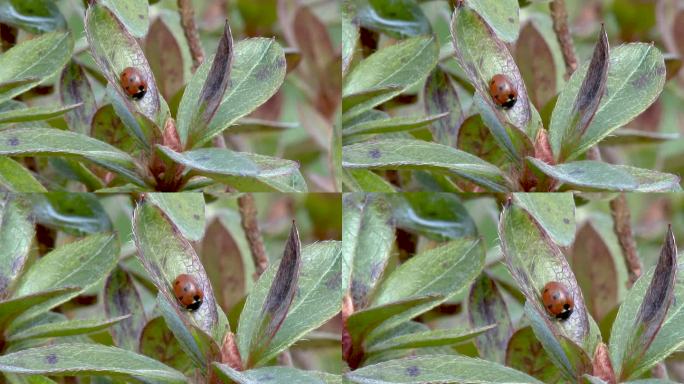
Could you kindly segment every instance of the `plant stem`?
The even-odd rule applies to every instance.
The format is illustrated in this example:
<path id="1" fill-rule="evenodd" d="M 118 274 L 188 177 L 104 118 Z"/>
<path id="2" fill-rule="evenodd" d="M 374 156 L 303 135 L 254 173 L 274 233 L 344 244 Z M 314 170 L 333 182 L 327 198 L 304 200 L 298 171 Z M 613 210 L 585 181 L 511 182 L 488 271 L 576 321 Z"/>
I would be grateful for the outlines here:
<path id="1" fill-rule="evenodd" d="M 241 224 L 247 239 L 256 269 L 255 274 L 255 280 L 265 271 L 269 263 L 266 253 L 257 219 L 257 211 L 252 193 L 245 193 L 238 198 L 239 211 L 241 218 Z"/>
<path id="2" fill-rule="evenodd" d="M 560 45 L 566 67 L 566 72 L 565 76 L 566 80 L 570 78 L 571 74 L 575 71 L 578 65 L 577 57 L 575 53 L 573 41 L 569 31 L 568 22 L 568 17 L 564 0 L 553 0 L 549 5 L 551 13 L 551 17 L 553 22 L 553 29 Z"/>
<path id="3" fill-rule="evenodd" d="M 192 71 L 194 73 L 204 60 L 204 52 L 199 37 L 198 29 L 194 19 L 194 11 L 190 0 L 177 0 L 177 1 L 182 27 L 189 46 L 193 62 Z"/>
<path id="4" fill-rule="evenodd" d="M 636 243 L 633 236 L 631 225 L 631 214 L 624 193 L 622 193 L 617 197 L 610 201 L 610 208 L 614 223 L 614 232 L 616 233 L 628 270 L 628 281 L 627 286 L 630 288 L 642 273 L 642 264 L 637 254 Z"/>

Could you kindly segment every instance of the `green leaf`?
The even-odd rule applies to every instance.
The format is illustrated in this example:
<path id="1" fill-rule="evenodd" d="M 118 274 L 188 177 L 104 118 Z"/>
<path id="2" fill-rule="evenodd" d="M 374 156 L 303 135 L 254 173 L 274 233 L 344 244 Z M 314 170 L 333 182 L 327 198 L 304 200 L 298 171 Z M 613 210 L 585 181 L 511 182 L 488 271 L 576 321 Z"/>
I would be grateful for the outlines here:
<path id="1" fill-rule="evenodd" d="M 556 244 L 562 247 L 568 247 L 574 242 L 575 238 L 576 225 L 575 220 L 575 203 L 572 193 L 557 193 L 553 194 L 537 193 L 515 193 L 513 196 L 515 203 L 529 213 Z"/>
<path id="2" fill-rule="evenodd" d="M 64 17 L 61 13 L 57 4 L 49 0 L 7 0 L 0 3 L 0 21 L 14 27 L 24 29 L 32 33 L 37 34 L 59 30 L 64 30 L 66 27 L 66 21 Z"/>
<path id="3" fill-rule="evenodd" d="M 567 111 L 562 122 L 558 126 L 558 118 L 554 119 L 552 115 L 549 139 L 552 150 L 557 160 L 564 160 L 569 152 L 573 151 L 577 141 L 585 134 L 598 109 L 606 89 L 608 76 L 609 62 L 609 47 L 608 38 L 604 27 L 602 24 L 598 43 L 595 47 L 581 84 L 577 92 L 573 94 L 573 89 L 570 85 L 574 78 L 580 79 L 579 71 L 576 71 L 568 84 L 557 100 L 553 115 L 559 110 L 559 114 L 566 112 L 561 108 L 568 108 L 572 101 L 572 109 Z"/>
<path id="4" fill-rule="evenodd" d="M 396 85 L 387 85 L 366 89 L 355 93 L 351 93 L 342 97 L 342 107 L 343 111 L 351 110 L 354 107 L 359 106 L 360 111 L 355 112 L 351 117 L 347 118 L 347 121 L 355 121 L 358 116 L 363 114 L 364 112 L 373 111 L 372 108 L 375 99 L 386 97 L 390 99 L 403 91 L 404 87 Z M 365 104 L 373 104 L 369 106 Z"/>
<path id="5" fill-rule="evenodd" d="M 117 173 L 138 185 L 146 185 L 138 174 L 138 167 L 134 159 L 129 155 L 108 144 L 74 132 L 43 128 L 20 128 L 0 131 L 0 155 L 19 156 L 56 156 L 86 160 L 90 161 L 107 169 Z"/>
<path id="6" fill-rule="evenodd" d="M 638 280 L 629 292 L 625 300 L 620 307 L 612 328 L 610 342 L 610 355 L 616 375 L 621 380 L 626 380 L 638 377 L 637 371 L 642 372 L 650 367 L 642 365 L 642 359 L 661 328 L 674 298 L 676 284 L 677 260 L 677 249 L 671 228 L 668 228 L 658 261 L 656 266 Z M 656 363 L 651 360 L 650 364 Z"/>
<path id="7" fill-rule="evenodd" d="M 592 298 L 586 302 L 589 313 L 597 320 L 601 320 L 618 304 L 619 278 L 615 261 L 608 246 L 600 234 L 595 228 L 591 221 L 586 221 L 577 232 L 576 240 L 570 252 L 566 256 L 575 274 L 577 281 L 580 286 L 585 297 Z M 592 268 L 586 268 L 589 264 Z"/>
<path id="8" fill-rule="evenodd" d="M 0 187 L 12 192 L 19 193 L 39 193 L 48 192 L 40 182 L 36 180 L 33 174 L 16 161 L 8 157 L 0 156 Z"/>
<path id="9" fill-rule="evenodd" d="M 182 142 L 186 148 L 196 148 L 207 142 L 241 118 L 247 115 L 269 99 L 279 88 L 284 80 L 286 63 L 283 49 L 274 39 L 254 38 L 238 42 L 234 47 L 234 53 L 229 83 L 230 87 L 223 95 L 221 103 L 207 127 L 197 132 L 190 126 L 193 122 L 193 115 L 197 108 L 202 90 L 208 76 L 213 58 L 209 58 L 197 71 L 190 81 L 184 92 L 179 108 L 177 122 L 177 129 Z"/>
<path id="10" fill-rule="evenodd" d="M 641 144 L 653 144 L 662 143 L 679 139 L 682 137 L 677 133 L 669 133 L 644 131 L 635 129 L 622 128 L 615 131 L 600 142 L 602 146 L 628 145 Z"/>
<path id="11" fill-rule="evenodd" d="M 22 276 L 13 297 L 15 298 L 57 288 L 74 287 L 80 287 L 85 290 L 102 280 L 115 266 L 119 255 L 119 245 L 114 234 L 102 233 L 89 236 L 77 241 L 60 246 L 36 261 Z M 64 295 L 35 306 L 20 318 L 24 320 L 36 315 L 77 296 L 78 292 L 65 296 Z"/>
<path id="12" fill-rule="evenodd" d="M 396 191 L 393 185 L 377 174 L 371 171 L 363 169 L 342 169 L 342 180 L 346 188 L 353 192 L 372 192 L 395 193 Z"/>
<path id="13" fill-rule="evenodd" d="M 345 76 L 350 68 L 357 46 L 360 32 L 359 29 L 358 20 L 353 20 L 356 13 L 355 4 L 351 1 L 346 1 L 341 4 L 342 44 L 342 75 Z"/>
<path id="14" fill-rule="evenodd" d="M 165 117 L 160 115 L 161 111 L 158 89 L 152 72 L 143 52 L 135 38 L 129 33 L 121 22 L 112 12 L 102 4 L 94 3 L 89 6 L 86 13 L 85 24 L 86 36 L 94 59 L 110 85 L 119 96 L 127 108 L 132 114 L 139 113 L 159 126 L 163 124 Z M 140 72 L 147 85 L 147 91 L 143 98 L 139 100 L 131 99 L 121 85 L 120 75 L 126 67 L 134 67 Z M 139 1 L 134 3 L 142 5 Z M 116 8 L 120 10 L 126 7 Z"/>
<path id="15" fill-rule="evenodd" d="M 314 384 L 341 383 L 341 381 L 336 380 L 336 376 L 312 371 L 305 371 L 290 367 L 279 366 L 267 367 L 240 372 L 233 369 L 226 365 L 216 362 L 212 365 L 219 378 L 227 382 L 234 382 L 240 384 L 258 384 L 267 381 L 274 384 L 287 384 L 291 383 L 304 384 Z M 330 378 L 326 376 L 335 376 Z"/>
<path id="16" fill-rule="evenodd" d="M 193 365 L 192 361 L 184 351 L 172 332 L 168 328 L 163 317 L 156 317 L 148 322 L 144 327 L 140 335 L 139 352 L 173 368 L 183 372 L 193 369 Z"/>
<path id="17" fill-rule="evenodd" d="M 100 331 L 108 328 L 130 317 L 130 315 L 126 315 L 104 320 L 70 320 L 34 326 L 20 332 L 11 333 L 6 340 L 15 342 L 28 339 L 65 336 L 69 336 L 85 334 Z"/>
<path id="18" fill-rule="evenodd" d="M 178 306 L 168 301 L 160 291 L 157 296 L 157 310 L 162 316 L 164 321 L 180 347 L 187 357 L 191 360 L 193 365 L 205 373 L 207 369 L 207 358 L 210 354 L 209 351 L 211 347 L 205 344 L 202 344 L 196 331 L 192 326 Z"/>
<path id="19" fill-rule="evenodd" d="M 81 106 L 81 104 L 73 104 L 75 105 L 57 106 L 46 107 L 42 106 L 17 109 L 0 113 L 0 124 L 30 121 L 45 120 L 62 115 L 66 112 L 71 111 Z"/>
<path id="20" fill-rule="evenodd" d="M 47 227 L 76 236 L 82 236 L 86 234 L 103 232 L 112 230 L 112 224 L 108 215 L 98 198 L 91 194 L 85 194 L 65 192 L 53 192 L 48 194 L 35 194 L 29 196 L 35 218 L 37 222 Z"/>
<path id="21" fill-rule="evenodd" d="M 191 241 L 198 241 L 202 239 L 205 229 L 204 225 L 205 221 L 205 203 L 203 194 L 179 193 L 148 193 L 147 196 L 149 202 L 160 208 L 180 231 L 183 236 Z"/>
<path id="22" fill-rule="evenodd" d="M 512 384 L 519 383 L 534 384 L 543 383 L 523 373 L 496 363 L 462 356 L 446 355 L 432 355 L 388 361 L 358 369 L 343 376 L 352 383 L 367 384 L 380 384 L 399 383 L 416 384 L 432 382 L 447 383 L 501 383 Z"/>
<path id="23" fill-rule="evenodd" d="M 96 100 L 83 68 L 81 65 L 72 60 L 63 70 L 60 79 L 60 98 L 63 105 L 78 105 L 76 109 L 69 111 L 64 115 L 70 130 L 83 134 L 90 135 L 92 120 L 97 108 Z"/>
<path id="24" fill-rule="evenodd" d="M 90 376 L 111 375 L 146 379 L 170 383 L 187 383 L 186 378 L 179 372 L 165 365 L 147 357 L 129 351 L 97 344 L 72 343 L 74 344 L 62 344 L 29 349 L 0 356 L 0 371 L 11 373 L 34 374 L 46 374 L 52 376 Z"/>
<path id="25" fill-rule="evenodd" d="M 557 93 L 557 72 L 560 72 L 560 68 L 556 66 L 554 59 L 552 48 L 545 38 L 543 30 L 533 20 L 525 24 L 521 31 L 515 47 L 514 55 L 524 81 L 527 87 L 528 95 L 533 105 L 540 111 Z M 529 60 L 530 57 L 534 57 L 534 60 Z"/>
<path id="26" fill-rule="evenodd" d="M 518 37 L 520 27 L 519 18 L 519 9 L 517 0 L 479 0 L 481 1 L 468 2 L 467 5 L 480 15 L 483 19 L 496 34 L 501 39 L 509 43 L 515 42 Z"/>
<path id="27" fill-rule="evenodd" d="M 497 166 L 503 166 L 508 160 L 507 155 L 501 148 L 497 142 L 497 140 L 491 132 L 487 125 L 482 121 L 481 115 L 477 114 L 469 117 L 462 122 L 458 131 L 457 144 L 456 148 L 463 151 L 470 153 L 485 161 Z"/>
<path id="28" fill-rule="evenodd" d="M 221 148 L 203 148 L 187 152 L 179 153 L 163 146 L 157 147 L 164 156 L 192 170 L 193 174 L 205 176 L 225 184 L 229 185 L 239 191 L 248 192 L 252 191 L 259 192 L 269 191 L 292 192 L 303 192 L 307 190 L 305 181 L 298 168 L 298 164 L 292 161 L 243 152 L 236 152 Z"/>
<path id="29" fill-rule="evenodd" d="M 531 115 L 528 97 L 522 78 L 513 58 L 509 52 L 504 42 L 498 39 L 494 32 L 484 19 L 473 10 L 466 7 L 456 8 L 451 24 L 451 33 L 457 59 L 470 81 L 492 112 L 496 114 L 497 119 L 502 125 L 511 124 L 523 132 L 527 126 Z M 517 101 L 511 109 L 503 110 L 495 104 L 489 93 L 489 83 L 495 74 L 505 74 L 517 92 Z M 501 1 L 493 0 L 487 3 L 496 4 L 503 8 L 511 0 Z M 491 9 L 499 8 L 495 4 Z M 508 14 L 502 17 L 512 17 Z"/>
<path id="30" fill-rule="evenodd" d="M 292 132 L 293 129 L 301 128 L 300 124 L 296 122 L 285 122 L 266 120 L 255 118 L 242 118 L 237 122 L 235 126 L 231 127 L 231 134 L 250 134 L 273 133 L 279 133 Z"/>
<path id="31" fill-rule="evenodd" d="M 152 24 L 145 38 L 144 51 L 159 87 L 160 93 L 165 100 L 172 102 L 172 98 L 185 85 L 183 53 L 180 45 L 178 41 L 163 17 L 159 17 Z"/>
<path id="32" fill-rule="evenodd" d="M 0 103 L 8 100 L 38 85 L 46 79 L 59 71 L 68 61 L 73 50 L 73 41 L 68 33 L 61 33 L 56 32 L 45 34 L 19 44 L 0 55 L 0 84 L 12 82 L 0 88 Z"/>
<path id="33" fill-rule="evenodd" d="M 470 154 L 439 144 L 410 139 L 386 139 L 373 142 L 368 142 L 350 145 L 343 147 L 343 167 L 350 169 L 386 169 L 401 170 L 405 169 L 418 170 L 428 170 L 455 175 L 466 179 L 492 190 L 501 192 L 508 190 L 507 183 L 501 171 L 496 167 Z"/>
<path id="34" fill-rule="evenodd" d="M 600 161 L 586 160 L 565 163 L 553 166 L 545 163 L 540 160 L 528 157 L 528 162 L 540 172 L 562 183 L 565 189 L 571 189 L 585 191 L 622 191 L 655 192 L 678 191 L 680 178 L 675 175 L 623 165 L 614 165 Z"/>
<path id="35" fill-rule="evenodd" d="M 91 136 L 96 139 L 109 144 L 123 151 L 134 155 L 140 152 L 137 136 L 131 134 L 120 117 L 116 114 L 114 106 L 110 103 L 101 107 L 97 110 L 92 118 L 91 130 Z"/>
<path id="36" fill-rule="evenodd" d="M 435 115 L 442 113 L 448 113 L 447 118 L 434 121 L 430 127 L 434 142 L 452 147 L 456 147 L 459 136 L 460 128 L 465 118 L 458 95 L 455 87 L 447 73 L 438 66 L 432 72 L 426 81 L 423 91 L 423 97 L 426 114 Z"/>
<path id="37" fill-rule="evenodd" d="M 112 271 L 105 283 L 103 297 L 105 314 L 110 318 L 127 315 L 129 316 L 110 328 L 110 333 L 116 346 L 129 350 L 137 350 L 141 332 L 146 322 L 146 317 L 142 301 L 130 274 L 123 269 L 119 267 Z"/>
<path id="38" fill-rule="evenodd" d="M 397 227 L 436 241 L 443 241 L 465 237 L 472 237 L 477 236 L 477 229 L 475 223 L 464 206 L 459 196 L 454 194 L 423 192 L 404 194 L 394 194 L 387 197 L 393 209 L 393 218 Z"/>
<path id="39" fill-rule="evenodd" d="M 340 311 L 342 299 L 341 280 L 341 269 L 342 259 L 340 242 L 319 242 L 302 248 L 302 254 L 301 269 L 299 275 L 298 292 L 289 308 L 287 316 L 265 351 L 261 353 L 258 361 L 254 361 L 251 366 L 259 366 L 264 364 L 305 335 L 329 320 Z M 274 280 L 278 263 L 273 263 L 261 276 L 249 296 L 240 316 L 237 338 L 240 353 L 244 360 L 248 356 L 251 340 L 249 339 L 260 322 L 261 312 L 265 302 L 269 288 Z"/>
<path id="40" fill-rule="evenodd" d="M 85 165 L 75 160 L 56 157 L 50 157 L 48 160 L 49 165 L 68 180 L 75 181 L 82 184 L 89 191 L 93 191 L 98 190 L 104 187 L 103 181 L 89 168 Z"/>
<path id="41" fill-rule="evenodd" d="M 469 329 L 471 328 L 462 328 L 440 329 L 414 333 L 394 337 L 374 344 L 367 348 L 366 352 L 370 353 L 396 349 L 402 349 L 419 348 L 454 345 L 474 338 L 496 327 L 496 323 L 484 327 Z"/>
<path id="42" fill-rule="evenodd" d="M 515 332 L 511 337 L 505 351 L 506 360 L 505 365 L 517 370 L 531 375 L 545 383 L 559 382 L 561 379 L 559 371 L 544 349 L 542 345 L 537 339 L 531 327 L 527 326 Z"/>
<path id="43" fill-rule="evenodd" d="M 390 92 L 382 92 L 378 95 L 370 98 L 348 109 L 343 106 L 343 120 L 346 120 L 391 99 L 413 85 L 425 78 L 433 68 L 437 62 L 439 50 L 434 38 L 428 37 L 415 37 L 382 49 L 376 52 L 358 64 L 347 77 L 343 86 L 342 97 L 346 98 L 352 95 L 384 88 L 388 86 L 397 87 Z"/>
<path id="44" fill-rule="evenodd" d="M 229 24 L 226 22 L 224 30 L 219 41 L 216 53 L 213 57 L 211 67 L 207 65 L 201 67 L 202 72 L 193 77 L 190 84 L 185 90 L 179 108 L 179 120 L 185 123 L 179 125 L 179 134 L 182 146 L 192 148 L 195 142 L 204 135 L 220 104 L 231 82 L 230 78 L 233 61 L 233 39 Z M 197 87 L 202 79 L 201 90 Z"/>
<path id="45" fill-rule="evenodd" d="M 391 207 L 382 195 L 346 194 L 343 200 L 343 255 L 345 270 L 343 283 L 345 292 L 350 289 L 355 310 L 363 309 L 372 295 L 382 275 L 391 253 L 394 241 L 394 228 L 392 224 L 392 214 Z"/>
<path id="46" fill-rule="evenodd" d="M 138 38 L 145 37 L 148 31 L 149 22 L 148 13 L 148 6 L 147 1 L 131 0 L 102 0 L 102 3 L 112 11 L 127 30 L 129 32 L 134 36 Z"/>
<path id="47" fill-rule="evenodd" d="M 389 1 L 367 0 L 354 0 L 357 9 L 355 16 L 361 26 L 370 30 L 384 33 L 394 38 L 399 39 L 415 36 L 431 34 L 430 22 L 424 13 L 416 0 L 401 0 Z"/>
<path id="48" fill-rule="evenodd" d="M 584 133 L 572 146 L 561 148 L 561 142 L 564 131 L 562 127 L 571 120 L 572 107 L 580 89 L 580 84 L 587 74 L 588 62 L 579 67 L 567 83 L 560 95 L 553 112 L 549 129 L 551 145 L 555 156 L 568 160 L 576 158 L 610 134 L 616 129 L 626 124 L 645 110 L 654 102 L 663 89 L 665 78 L 665 68 L 663 56 L 652 44 L 634 43 L 619 46 L 610 50 L 610 62 L 608 66 L 608 77 L 606 85 L 606 93 Z"/>
<path id="49" fill-rule="evenodd" d="M 74 296 L 71 294 L 79 292 L 81 288 L 69 287 L 60 288 L 42 291 L 35 293 L 26 295 L 18 296 L 14 298 L 0 301 L 0 328 L 5 329 L 7 325 L 27 311 L 45 302 L 57 297 L 69 297 L 65 300 Z"/>
<path id="50" fill-rule="evenodd" d="M 218 329 L 218 315 L 212 287 L 204 269 L 197 255 L 188 240 L 183 237 L 179 230 L 162 210 L 150 202 L 145 200 L 136 207 L 134 216 L 133 231 L 138 252 L 137 256 L 147 271 L 152 281 L 168 304 L 175 310 L 186 324 L 196 324 L 200 329 L 209 334 L 214 335 L 223 331 Z M 179 274 L 187 274 L 193 277 L 204 295 L 203 304 L 194 312 L 181 311 L 172 287 L 173 282 Z"/>
<path id="51" fill-rule="evenodd" d="M 18 195 L 2 193 L 0 196 L 0 299 L 3 299 L 9 295 L 13 286 L 21 274 L 28 259 L 35 231 L 30 204 L 24 199 Z"/>
<path id="52" fill-rule="evenodd" d="M 478 327 L 495 326 L 495 328 L 487 330 L 485 333 L 475 338 L 475 342 L 480 356 L 488 360 L 503 364 L 505 363 L 505 353 L 507 344 L 513 333 L 513 327 L 506 304 L 495 283 L 485 272 L 472 285 L 468 298 L 468 316 L 470 325 L 474 328 Z"/>
<path id="53" fill-rule="evenodd" d="M 406 117 L 402 116 L 361 122 L 353 125 L 347 126 L 343 129 L 342 133 L 345 137 L 357 135 L 380 134 L 407 131 L 429 126 L 433 122 L 441 120 L 447 117 L 448 113 L 444 113 L 432 116 Z"/>

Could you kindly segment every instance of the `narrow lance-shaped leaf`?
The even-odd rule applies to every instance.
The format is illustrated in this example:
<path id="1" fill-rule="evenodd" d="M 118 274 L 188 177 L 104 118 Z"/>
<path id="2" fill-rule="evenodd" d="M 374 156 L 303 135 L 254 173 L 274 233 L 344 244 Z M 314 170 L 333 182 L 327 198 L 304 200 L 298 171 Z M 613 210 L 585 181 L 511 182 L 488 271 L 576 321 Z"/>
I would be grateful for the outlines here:
<path id="1" fill-rule="evenodd" d="M 257 384 L 265 381 L 269 381 L 273 384 L 286 384 L 290 383 L 307 384 L 341 384 L 341 380 L 337 380 L 339 376 L 312 371 L 306 371 L 291 367 L 279 366 L 275 366 L 249 370 L 240 372 L 227 365 L 216 362 L 212 365 L 219 378 L 227 382 L 233 382 L 239 384 Z M 336 381 L 325 380 L 329 378 Z"/>
<path id="2" fill-rule="evenodd" d="M 195 322 L 203 332 L 215 335 L 224 331 L 215 328 L 219 325 L 217 310 L 212 288 L 201 263 L 190 243 L 183 237 L 178 229 L 162 210 L 144 199 L 136 208 L 133 222 L 133 230 L 139 258 L 160 293 L 171 307 L 179 313 L 179 317 L 188 324 Z M 193 277 L 204 294 L 202 305 L 195 312 L 180 311 L 180 307 L 172 288 L 173 281 L 181 274 L 187 274 Z"/>
<path id="3" fill-rule="evenodd" d="M 0 124 L 20 122 L 30 121 L 45 120 L 67 113 L 81 107 L 81 103 L 61 106 L 41 106 L 18 109 L 2 112 L 0 114 Z M 0 130 L 4 128 L 1 126 Z"/>
<path id="4" fill-rule="evenodd" d="M 72 60 L 62 71 L 60 82 L 60 98 L 63 105 L 80 104 L 76 109 L 66 112 L 65 117 L 70 130 L 80 133 L 88 135 L 90 134 L 92 120 L 97 108 L 95 97 L 82 66 Z"/>
<path id="5" fill-rule="evenodd" d="M 509 341 L 505 352 L 506 358 L 505 365 L 525 373 L 529 374 L 546 383 L 557 382 L 561 379 L 560 372 L 548 355 L 534 333 L 529 325 L 515 332 L 511 337 Z"/>
<path id="6" fill-rule="evenodd" d="M 350 266 L 350 276 L 345 275 L 345 279 L 350 278 L 349 286 L 355 310 L 359 310 L 365 307 L 369 298 L 375 289 L 389 258 L 394 240 L 394 229 L 392 223 L 392 214 L 390 205 L 379 195 L 350 195 L 345 195 L 343 214 L 343 257 L 346 265 Z"/>
<path id="7" fill-rule="evenodd" d="M 513 196 L 515 203 L 521 207 L 531 215 L 557 245 L 563 247 L 567 247 L 571 245 L 575 238 L 576 223 L 575 222 L 575 204 L 573 195 L 569 193 L 546 194 L 542 193 L 515 193 Z"/>
<path id="8" fill-rule="evenodd" d="M 373 353 L 391 350 L 404 349 L 422 348 L 455 345 L 477 337 L 486 332 L 493 330 L 497 325 L 491 324 L 483 327 L 477 327 L 472 329 L 464 328 L 454 328 L 430 330 L 422 332 L 416 332 L 389 338 L 371 345 L 364 351 L 368 353 Z"/>
<path id="9" fill-rule="evenodd" d="M 342 42 L 342 74 L 343 76 L 348 72 L 356 49 L 359 37 L 359 30 L 358 21 L 353 18 L 356 12 L 356 8 L 353 2 L 343 2 L 341 6 Z"/>
<path id="10" fill-rule="evenodd" d="M 33 214 L 37 222 L 44 226 L 76 236 L 82 236 L 86 234 L 93 234 L 112 230 L 112 224 L 108 215 L 98 198 L 91 194 L 85 194 L 65 192 L 60 191 L 47 194 L 37 194 L 29 196 L 33 210 Z"/>
<path id="11" fill-rule="evenodd" d="M 607 34 L 603 25 L 602 26 L 598 42 L 595 47 L 586 74 L 577 94 L 569 116 L 562 126 L 550 126 L 550 143 L 557 160 L 564 160 L 573 149 L 574 144 L 586 131 L 598 108 L 601 100 L 606 90 L 609 62 L 609 47 Z M 561 101 L 567 92 L 563 92 L 559 98 L 555 108 L 563 108 L 564 104 Z"/>
<path id="12" fill-rule="evenodd" d="M 301 262 L 301 245 L 298 231 L 294 221 L 278 269 L 267 295 L 260 315 L 261 321 L 256 331 L 249 353 L 247 363 L 248 367 L 259 358 L 259 354 L 265 349 L 273 338 L 285 319 L 297 291 Z"/>
<path id="13" fill-rule="evenodd" d="M 490 329 L 475 338 L 475 342 L 481 357 L 501 364 L 505 363 L 505 353 L 507 344 L 513 333 L 513 326 L 511 322 L 507 307 L 494 281 L 485 274 L 482 274 L 472 285 L 468 299 L 468 316 L 471 327 L 482 327 L 490 325 L 495 325 L 495 329 Z"/>
<path id="14" fill-rule="evenodd" d="M 20 275 L 28 258 L 31 245 L 35 233 L 30 204 L 18 195 L 4 194 L 0 196 L 0 301 L 10 295 L 10 289 Z"/>
<path id="15" fill-rule="evenodd" d="M 8 373 L 35 374 L 46 374 L 52 376 L 100 376 L 121 375 L 131 378 L 140 378 L 169 383 L 186 383 L 187 379 L 179 372 L 157 361 L 130 351 L 98 344 L 68 343 L 28 349 L 0 356 L 0 371 Z"/>
<path id="16" fill-rule="evenodd" d="M 167 326 L 163 317 L 157 317 L 146 323 L 140 335 L 139 348 L 139 352 L 169 366 L 170 366 L 182 372 L 192 369 L 194 363 L 183 350 L 175 336 Z"/>
<path id="17" fill-rule="evenodd" d="M 0 187 L 10 192 L 19 193 L 43 193 L 47 191 L 43 185 L 35 178 L 31 171 L 30 171 L 18 162 L 9 157 L 0 156 Z"/>
<path id="18" fill-rule="evenodd" d="M 0 8 L 0 22 L 18 28 L 25 30 L 33 34 L 39 34 L 56 30 L 64 30 L 66 27 L 66 21 L 57 4 L 50 1 L 13 1 L 3 2 Z"/>
<path id="19" fill-rule="evenodd" d="M 108 82 L 124 102 L 127 108 L 132 114 L 139 112 L 160 127 L 164 120 L 160 114 L 160 100 L 155 80 L 146 58 L 136 39 L 130 34 L 116 16 L 108 8 L 98 3 L 89 5 L 86 13 L 85 26 L 87 39 L 94 59 L 106 78 Z M 147 85 L 147 91 L 142 99 L 136 100 L 130 98 L 123 88 L 120 82 L 120 75 L 126 67 L 134 67 L 140 72 Z"/>
<path id="20" fill-rule="evenodd" d="M 149 202 L 160 208 L 180 231 L 183 236 L 191 241 L 200 241 L 204 235 L 205 227 L 205 203 L 203 194 L 191 193 L 149 193 L 147 196 Z"/>
<path id="21" fill-rule="evenodd" d="M 501 214 L 499 226 L 499 235 L 507 266 L 511 274 L 526 297 L 527 301 L 556 337 L 565 336 L 579 345 L 585 345 L 589 334 L 589 322 L 581 291 L 578 286 L 573 273 L 559 247 L 552 242 L 547 235 L 527 212 L 517 205 L 509 203 L 505 207 Z M 572 315 L 564 322 L 552 321 L 546 311 L 541 301 L 541 293 L 545 285 L 552 280 L 564 284 L 573 298 L 575 306 Z"/>
<path id="22" fill-rule="evenodd" d="M 6 329 L 8 324 L 9 324 L 25 312 L 45 302 L 57 297 L 64 297 L 64 302 L 75 296 L 73 294 L 78 292 L 81 288 L 73 287 L 44 290 L 37 293 L 18 296 L 14 298 L 2 301 L 0 301 L 0 328 Z"/>
<path id="23" fill-rule="evenodd" d="M 625 329 L 611 338 L 611 357 L 618 377 L 622 380 L 632 378 L 634 368 L 645 353 L 660 329 L 673 299 L 675 286 L 677 267 L 677 249 L 671 227 L 668 227 L 668 231 L 652 278 L 636 313 L 634 318 L 625 318 L 625 315 L 629 316 L 630 306 L 626 306 L 619 311 L 614 326 L 626 325 Z"/>
<path id="24" fill-rule="evenodd" d="M 449 146 L 456 147 L 459 134 L 459 129 L 465 118 L 461 106 L 456 90 L 449 76 L 438 66 L 430 75 L 427 80 L 423 91 L 423 95 L 426 113 L 429 115 L 435 115 L 443 113 L 448 113 L 447 118 L 440 119 L 431 123 L 430 130 L 435 142 Z"/>
<path id="25" fill-rule="evenodd" d="M 127 315 L 101 320 L 88 319 L 84 320 L 68 320 L 64 321 L 38 325 L 15 333 L 10 334 L 7 340 L 15 342 L 28 339 L 80 335 L 103 330 L 128 318 L 131 315 Z"/>
<path id="26" fill-rule="evenodd" d="M 110 328 L 110 333 L 116 346 L 126 349 L 135 351 L 138 347 L 138 342 L 142 329 L 147 321 L 141 299 L 137 290 L 129 273 L 119 267 L 114 270 L 107 279 L 105 283 L 104 294 L 104 305 L 105 313 L 108 317 L 112 318 L 117 316 L 130 315 L 130 317 L 124 319 Z"/>

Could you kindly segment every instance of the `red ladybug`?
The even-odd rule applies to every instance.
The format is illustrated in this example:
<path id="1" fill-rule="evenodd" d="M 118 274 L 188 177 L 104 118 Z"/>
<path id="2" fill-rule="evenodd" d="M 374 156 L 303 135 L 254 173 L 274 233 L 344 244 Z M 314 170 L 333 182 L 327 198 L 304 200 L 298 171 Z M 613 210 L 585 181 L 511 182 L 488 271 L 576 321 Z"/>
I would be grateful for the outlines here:
<path id="1" fill-rule="evenodd" d="M 498 106 L 499 105 L 504 109 L 510 109 L 516 104 L 518 94 L 514 86 L 506 76 L 502 74 L 496 74 L 491 80 L 489 86 L 490 95 Z"/>
<path id="2" fill-rule="evenodd" d="M 147 89 L 147 83 L 139 70 L 135 68 L 131 67 L 126 67 L 123 71 L 120 76 L 121 85 L 124 89 L 128 95 L 137 100 L 142 99 L 146 93 Z"/>
<path id="3" fill-rule="evenodd" d="M 174 281 L 173 287 L 175 295 L 182 306 L 189 311 L 195 311 L 201 306 L 203 299 L 203 294 L 202 290 L 193 277 L 187 274 L 181 274 Z"/>
<path id="4" fill-rule="evenodd" d="M 542 301 L 549 314 L 560 320 L 565 320 L 569 318 L 573 311 L 574 307 L 574 301 L 572 296 L 566 287 L 561 283 L 553 281 L 545 285 L 542 292 Z"/>

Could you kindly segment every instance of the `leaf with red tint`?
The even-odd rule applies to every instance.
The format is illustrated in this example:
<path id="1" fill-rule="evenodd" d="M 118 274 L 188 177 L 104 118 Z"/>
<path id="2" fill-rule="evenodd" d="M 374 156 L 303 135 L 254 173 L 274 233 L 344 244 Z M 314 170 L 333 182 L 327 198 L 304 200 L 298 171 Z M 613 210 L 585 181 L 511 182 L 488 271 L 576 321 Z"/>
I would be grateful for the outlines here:
<path id="1" fill-rule="evenodd" d="M 144 44 L 144 51 L 152 71 L 158 82 L 159 91 L 165 100 L 171 100 L 178 90 L 180 90 L 185 83 L 183 71 L 183 60 L 180 45 L 162 18 L 160 17 L 151 25 Z"/>
<path id="2" fill-rule="evenodd" d="M 505 365 L 529 374 L 544 382 L 550 383 L 557 382 L 561 378 L 559 370 L 550 359 L 543 347 L 541 343 L 537 340 L 531 327 L 527 326 L 516 331 L 509 340 L 505 353 L 506 356 Z"/>
<path id="3" fill-rule="evenodd" d="M 540 111 L 546 103 L 557 94 L 556 73 L 557 69 L 554 60 L 550 46 L 546 41 L 534 22 L 529 22 L 522 28 L 515 47 L 515 58 L 526 86 L 530 100 Z"/>

